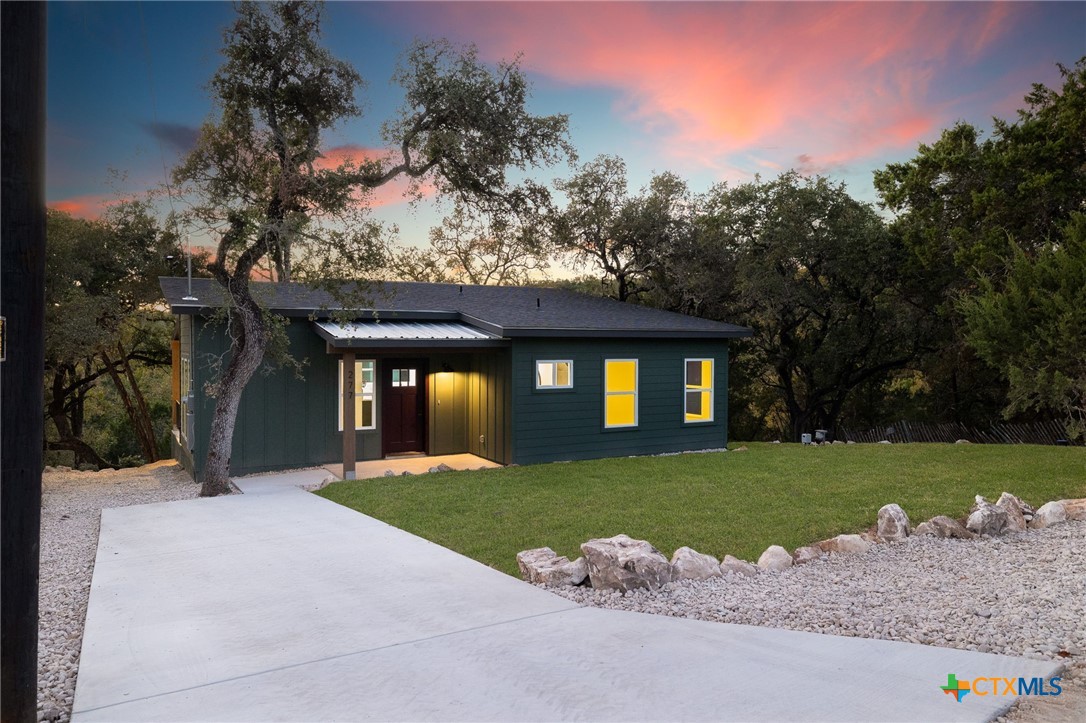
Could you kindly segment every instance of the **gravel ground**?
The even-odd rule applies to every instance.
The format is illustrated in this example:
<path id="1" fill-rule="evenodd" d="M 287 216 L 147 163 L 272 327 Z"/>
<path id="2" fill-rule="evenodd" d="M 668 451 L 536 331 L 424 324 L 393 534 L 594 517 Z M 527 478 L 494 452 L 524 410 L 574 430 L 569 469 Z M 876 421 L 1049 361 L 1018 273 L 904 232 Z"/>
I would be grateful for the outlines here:
<path id="1" fill-rule="evenodd" d="M 41 555 L 39 603 L 38 721 L 68 721 L 71 716 L 85 618 L 98 539 L 101 509 L 193 498 L 198 496 L 199 488 L 182 468 L 172 460 L 142 467 L 102 472 L 57 471 L 44 473 L 41 530 Z"/>
<path id="2" fill-rule="evenodd" d="M 831 556 L 781 572 L 762 572 L 752 578 L 733 573 L 712 580 L 675 582 L 656 592 L 632 591 L 626 595 L 583 587 L 553 590 L 572 601 L 594 606 L 722 622 L 758 625 L 846 636 L 886 639 L 1059 661 L 1067 666 L 1061 697 L 1023 700 L 1003 720 L 1028 721 L 1086 721 L 1086 522 L 1080 521 L 993 538 L 962 540 L 913 537 L 902 543 L 878 545 L 865 554 Z"/>

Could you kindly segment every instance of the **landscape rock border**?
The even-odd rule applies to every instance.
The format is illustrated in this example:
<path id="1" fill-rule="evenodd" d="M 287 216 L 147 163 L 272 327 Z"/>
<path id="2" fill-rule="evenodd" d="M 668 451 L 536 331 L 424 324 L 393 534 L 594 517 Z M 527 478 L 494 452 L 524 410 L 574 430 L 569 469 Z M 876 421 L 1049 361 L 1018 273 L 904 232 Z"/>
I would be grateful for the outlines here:
<path id="1" fill-rule="evenodd" d="M 673 581 L 700 580 L 732 575 L 750 576 L 763 572 L 779 572 L 820 559 L 826 555 L 862 554 L 879 544 L 902 542 L 915 535 L 968 540 L 1042 528 L 1067 521 L 1086 520 L 1086 498 L 1051 501 L 1035 509 L 1018 497 L 1005 491 L 994 505 L 978 494 L 965 523 L 943 515 L 936 516 L 912 528 L 908 515 L 900 505 L 892 503 L 880 507 L 873 530 L 858 534 L 842 534 L 798 548 L 791 553 L 779 545 L 770 545 L 754 564 L 726 555 L 723 561 L 685 546 L 677 548 L 670 561 L 648 541 L 634 539 L 625 534 L 590 540 L 580 546 L 584 556 L 572 562 L 547 547 L 523 551 L 516 556 L 524 580 L 553 587 L 584 585 L 625 594 L 633 589 L 656 590 Z M 580 575 L 582 562 L 588 574 Z"/>

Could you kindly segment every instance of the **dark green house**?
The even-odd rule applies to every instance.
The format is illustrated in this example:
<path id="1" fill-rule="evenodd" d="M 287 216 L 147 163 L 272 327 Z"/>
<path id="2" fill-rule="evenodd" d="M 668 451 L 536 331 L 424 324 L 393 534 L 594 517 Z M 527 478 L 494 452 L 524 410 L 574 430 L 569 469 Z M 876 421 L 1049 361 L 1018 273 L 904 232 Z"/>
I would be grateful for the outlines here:
<path id="1" fill-rule="evenodd" d="M 254 294 L 269 308 L 286 317 L 291 356 L 306 363 L 301 377 L 286 368 L 255 375 L 244 391 L 234 433 L 231 470 L 241 474 L 343 462 L 348 477 L 355 461 L 418 453 L 433 455 L 469 453 L 506 465 L 684 451 L 725 447 L 727 427 L 728 339 L 750 335 L 745 328 L 556 289 L 397 282 L 386 282 L 373 289 L 373 306 L 345 324 L 331 320 L 332 297 L 299 284 L 254 284 Z M 222 304 L 222 289 L 211 279 L 192 279 L 191 295 L 186 278 L 162 278 L 161 287 L 176 321 L 174 348 L 174 454 L 198 478 L 215 402 L 203 391 L 230 349 L 228 335 L 213 315 Z M 343 427 L 356 430 L 345 439 Z"/>

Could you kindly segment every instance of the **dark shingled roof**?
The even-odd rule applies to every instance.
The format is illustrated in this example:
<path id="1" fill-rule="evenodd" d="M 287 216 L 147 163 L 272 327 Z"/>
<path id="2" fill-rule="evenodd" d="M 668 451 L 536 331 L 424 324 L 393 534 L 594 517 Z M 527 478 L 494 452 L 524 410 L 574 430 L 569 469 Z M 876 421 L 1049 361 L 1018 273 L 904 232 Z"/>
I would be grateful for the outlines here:
<path id="1" fill-rule="evenodd" d="M 518 336 L 584 336 L 683 338 L 730 338 L 750 336 L 751 331 L 743 327 L 554 288 L 470 285 L 406 282 L 377 282 L 366 293 L 373 305 L 359 316 L 376 310 L 378 318 L 401 321 L 420 320 L 452 320 L 464 322 L 507 338 Z M 253 296 L 266 307 L 287 315 L 304 316 L 313 313 L 322 316 L 339 305 L 329 293 L 296 283 L 280 284 L 253 282 Z M 160 284 L 172 312 L 179 314 L 205 314 L 223 305 L 223 289 L 212 279 L 192 278 L 192 293 L 198 301 L 184 301 L 188 291 L 188 279 L 161 277 Z"/>

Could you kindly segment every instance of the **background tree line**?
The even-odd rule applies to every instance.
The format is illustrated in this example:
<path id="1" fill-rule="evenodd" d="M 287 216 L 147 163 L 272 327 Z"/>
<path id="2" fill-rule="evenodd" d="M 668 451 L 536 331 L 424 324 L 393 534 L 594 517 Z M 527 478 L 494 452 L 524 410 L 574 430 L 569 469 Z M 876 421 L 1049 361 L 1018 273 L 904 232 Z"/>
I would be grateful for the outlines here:
<path id="1" fill-rule="evenodd" d="M 392 278 L 473 283 L 557 283 L 618 299 L 751 326 L 755 337 L 733 344 L 730 392 L 732 438 L 797 437 L 802 431 L 899 419 L 982 422 L 1000 415 L 1059 416 L 1081 438 L 1086 404 L 1086 290 L 1086 58 L 1063 72 L 1063 88 L 1035 87 L 1015 122 L 997 121 L 989 138 L 965 123 L 945 131 L 933 145 L 921 145 L 915 158 L 874 173 L 880 208 L 852 199 L 840 182 L 794 173 L 692 193 L 679 175 L 661 172 L 640 190 L 630 190 L 623 160 L 605 155 L 581 165 L 552 188 L 510 181 L 506 171 L 575 160 L 564 116 L 533 116 L 525 110 L 530 88 L 516 61 L 487 68 L 473 50 L 438 41 L 418 43 L 406 54 L 394 80 L 404 88 L 404 106 L 383 126 L 389 155 L 330 168 L 319 165 L 321 133 L 360 111 L 353 97 L 361 76 L 319 46 L 320 4 L 293 2 L 267 6 L 244 4 L 225 36 L 224 63 L 210 84 L 217 110 L 172 178 L 189 209 L 179 221 L 220 239 L 206 268 L 231 296 L 226 316 L 234 346 L 219 385 L 206 492 L 225 491 L 234 412 L 248 377 L 276 356 L 278 326 L 248 287 L 264 268 L 276 281 L 301 280 L 339 290 L 339 279 Z M 49 214 L 50 306 L 47 384 L 48 448 L 73 453 L 77 463 L 118 465 L 165 454 L 169 422 L 168 364 L 169 316 L 158 304 L 157 275 L 182 273 L 177 235 L 158 225 L 147 203 L 128 202 L 95 223 Z M 423 248 L 396 246 L 366 212 L 373 190 L 402 176 L 416 196 L 424 182 L 452 201 L 451 211 Z M 559 262 L 584 274 L 573 281 L 545 282 L 547 268 Z M 365 301 L 365 284 L 355 287 L 354 305 Z"/>

